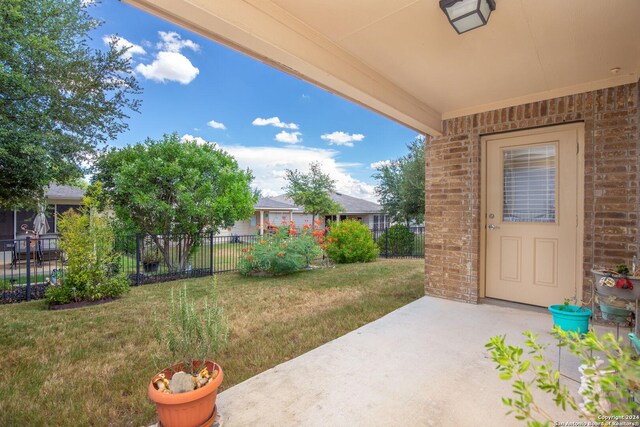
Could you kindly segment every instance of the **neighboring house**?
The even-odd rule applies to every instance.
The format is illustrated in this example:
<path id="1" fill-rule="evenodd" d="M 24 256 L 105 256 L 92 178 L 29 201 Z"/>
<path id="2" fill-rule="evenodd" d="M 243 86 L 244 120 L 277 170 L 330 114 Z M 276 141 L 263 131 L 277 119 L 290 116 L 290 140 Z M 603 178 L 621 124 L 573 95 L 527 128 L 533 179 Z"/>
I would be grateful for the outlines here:
<path id="1" fill-rule="evenodd" d="M 636 0 L 606 1 L 501 1 L 488 21 L 471 12 L 487 6 L 487 2 L 466 1 L 457 11 L 465 10 L 458 23 L 478 23 L 486 26 L 458 35 L 436 1 L 307 2 L 278 0 L 256 8 L 254 2 L 240 2 L 232 9 L 223 2 L 199 2 L 196 9 L 190 1 L 125 0 L 134 5 L 238 50 L 399 122 L 426 136 L 425 294 L 476 304 L 486 297 L 544 306 L 561 303 L 565 297 L 590 302 L 594 292 L 593 267 L 627 263 L 639 253 L 640 235 L 640 130 L 639 87 L 640 71 L 640 2 Z"/>
<path id="2" fill-rule="evenodd" d="M 255 213 L 250 220 L 236 222 L 234 226 L 223 231 L 220 235 L 246 235 L 260 232 L 260 224 L 263 225 L 262 232 L 267 223 L 277 226 L 294 222 L 296 228 L 300 228 L 306 224 L 312 225 L 312 214 L 304 214 L 304 208 L 296 205 L 285 195 L 270 197 L 262 197 L 255 206 Z M 332 193 L 332 199 L 343 207 L 344 211 L 338 216 L 334 215 L 318 218 L 325 224 L 346 219 L 354 219 L 362 222 L 372 228 L 384 227 L 389 225 L 389 218 L 381 210 L 381 206 L 372 202 L 339 193 Z"/>
<path id="3" fill-rule="evenodd" d="M 76 208 L 83 204 L 84 190 L 78 187 L 61 185 L 53 183 L 45 191 L 46 209 L 45 214 L 49 230 L 48 234 L 57 233 L 57 228 L 56 217 L 70 209 Z M 14 239 L 24 234 L 21 230 L 22 224 L 27 224 L 29 229 L 33 229 L 33 221 L 37 213 L 32 210 L 0 210 L 0 240 L 7 239 Z"/>

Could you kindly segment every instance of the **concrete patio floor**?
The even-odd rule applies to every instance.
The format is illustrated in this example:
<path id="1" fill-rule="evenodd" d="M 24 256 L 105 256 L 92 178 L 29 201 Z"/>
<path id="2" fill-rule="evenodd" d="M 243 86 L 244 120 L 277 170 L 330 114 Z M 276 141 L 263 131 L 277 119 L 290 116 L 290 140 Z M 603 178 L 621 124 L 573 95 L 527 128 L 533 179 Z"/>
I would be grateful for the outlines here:
<path id="1" fill-rule="evenodd" d="M 352 332 L 283 364 L 279 365 L 221 393 L 217 402 L 225 427 L 246 426 L 500 426 L 522 425 L 509 415 L 499 398 L 510 394 L 510 382 L 500 380 L 484 346 L 490 337 L 505 333 L 509 342 L 523 343 L 522 331 L 529 330 L 539 333 L 542 342 L 554 343 L 548 332 L 552 325 L 551 316 L 543 310 L 488 304 L 472 305 L 428 297 L 424 297 Z M 579 378 L 576 360 L 563 349 L 561 371 L 572 378 Z M 577 421 L 569 415 L 561 413 L 549 400 L 543 398 L 549 412 L 560 421 Z M 558 348 L 551 346 L 548 353 L 557 367 Z M 564 380 L 571 389 L 577 389 L 577 383 Z M 599 332 L 612 329 L 596 327 Z"/>

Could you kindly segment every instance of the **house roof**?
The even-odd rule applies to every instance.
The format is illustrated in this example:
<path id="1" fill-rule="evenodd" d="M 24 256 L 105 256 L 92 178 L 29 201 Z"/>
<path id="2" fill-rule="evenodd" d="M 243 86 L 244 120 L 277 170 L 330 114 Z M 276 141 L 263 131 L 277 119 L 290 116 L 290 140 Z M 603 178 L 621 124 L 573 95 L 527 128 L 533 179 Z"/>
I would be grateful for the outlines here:
<path id="1" fill-rule="evenodd" d="M 60 185 L 55 183 L 51 183 L 48 187 L 45 196 L 48 199 L 64 199 L 79 200 L 81 201 L 84 197 L 85 193 L 83 189 L 79 187 L 74 186 Z"/>
<path id="2" fill-rule="evenodd" d="M 274 198 L 265 197 L 261 197 L 258 202 L 254 205 L 255 209 L 273 209 L 292 210 L 296 210 L 296 207 L 289 203 L 283 202 L 279 200 L 275 200 Z"/>
<path id="3" fill-rule="evenodd" d="M 189 0 L 123 0 L 133 5 L 366 107 L 423 133 L 438 135 L 442 132 L 441 120 L 635 82 L 640 78 L 640 0 L 598 1 L 572 0 L 498 0 L 496 10 L 492 12 L 487 25 L 459 36 L 450 25 L 437 0 L 304 0 L 219 1 Z"/>
<path id="4" fill-rule="evenodd" d="M 381 206 L 373 202 L 339 193 L 331 193 L 331 198 L 345 209 L 342 213 L 348 214 L 365 213 L 377 213 L 381 212 Z M 275 196 L 270 199 L 293 206 L 299 211 L 304 211 L 303 207 L 297 206 L 294 205 L 292 200 L 285 195 Z"/>

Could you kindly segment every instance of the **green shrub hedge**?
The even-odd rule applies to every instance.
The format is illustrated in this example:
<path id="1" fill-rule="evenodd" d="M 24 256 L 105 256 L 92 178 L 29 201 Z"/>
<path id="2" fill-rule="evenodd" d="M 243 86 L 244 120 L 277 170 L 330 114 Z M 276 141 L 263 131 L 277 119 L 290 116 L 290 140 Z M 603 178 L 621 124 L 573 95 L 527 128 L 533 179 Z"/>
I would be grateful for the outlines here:
<path id="1" fill-rule="evenodd" d="M 368 227 L 357 220 L 345 220 L 332 226 L 328 235 L 326 251 L 329 258 L 338 263 L 345 263 L 368 262 L 375 260 L 378 254 L 378 248 Z"/>

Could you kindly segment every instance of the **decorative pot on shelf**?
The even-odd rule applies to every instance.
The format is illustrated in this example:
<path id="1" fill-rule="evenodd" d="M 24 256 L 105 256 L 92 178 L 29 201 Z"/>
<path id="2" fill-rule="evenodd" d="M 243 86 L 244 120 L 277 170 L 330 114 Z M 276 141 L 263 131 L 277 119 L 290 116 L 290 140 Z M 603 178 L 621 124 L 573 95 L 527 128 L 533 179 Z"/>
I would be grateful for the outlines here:
<path id="1" fill-rule="evenodd" d="M 554 325 L 558 326 L 565 331 L 569 332 L 586 333 L 589 329 L 589 320 L 592 314 L 591 310 L 585 307 L 566 304 L 556 304 L 558 305 L 553 305 L 548 308 L 552 314 Z"/>
<path id="2" fill-rule="evenodd" d="M 194 390 L 181 393 L 171 393 L 161 391 L 156 383 L 152 380 L 149 385 L 148 390 L 149 397 L 155 403 L 160 425 L 164 427 L 189 427 L 210 426 L 216 420 L 217 410 L 215 405 L 218 389 L 223 379 L 223 372 L 219 365 L 211 361 L 206 361 L 205 365 L 212 378 L 203 386 Z M 154 379 L 162 374 L 167 380 L 171 380 L 173 375 L 181 370 L 182 365 L 176 365 L 171 369 L 166 369 L 157 375 Z M 193 365 L 196 371 L 200 370 L 200 362 L 194 360 Z"/>
<path id="3" fill-rule="evenodd" d="M 610 271 L 598 270 L 594 269 L 592 272 L 595 278 L 596 304 L 598 302 L 603 319 L 607 320 L 620 324 L 626 324 L 631 322 L 633 312 L 635 308 L 635 301 L 640 299 L 640 277 L 634 276 L 621 275 Z"/>

